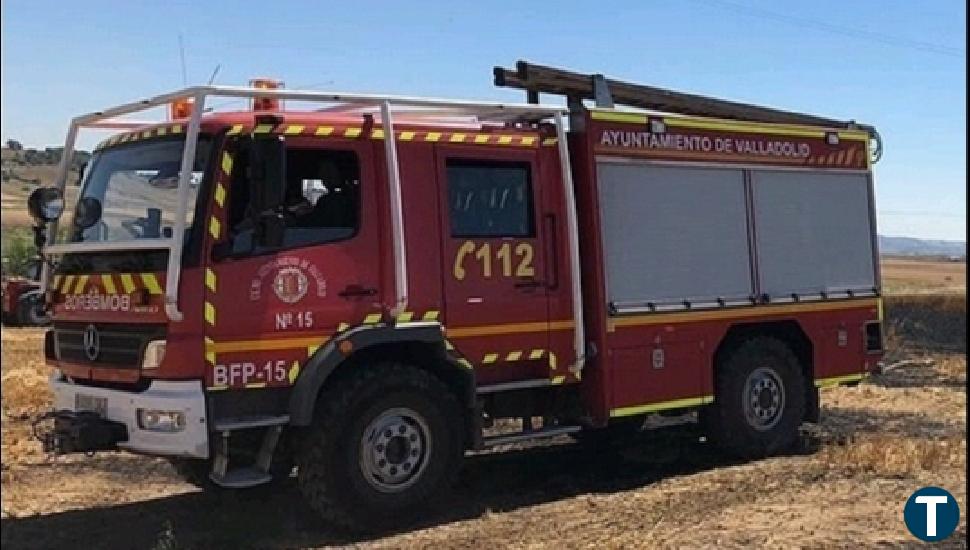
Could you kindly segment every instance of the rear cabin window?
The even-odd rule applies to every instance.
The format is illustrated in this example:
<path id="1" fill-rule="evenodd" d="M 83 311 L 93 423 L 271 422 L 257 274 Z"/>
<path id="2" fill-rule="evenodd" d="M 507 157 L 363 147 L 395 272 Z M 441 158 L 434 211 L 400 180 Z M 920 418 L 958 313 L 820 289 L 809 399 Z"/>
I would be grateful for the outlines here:
<path id="1" fill-rule="evenodd" d="M 453 160 L 446 163 L 451 237 L 533 237 L 532 200 L 530 169 L 528 163 L 517 163 Z"/>
<path id="2" fill-rule="evenodd" d="M 359 227 L 360 205 L 360 168 L 357 155 L 351 151 L 294 148 L 287 151 L 286 182 L 283 206 L 285 225 L 283 248 L 292 248 L 338 241 L 354 237 Z M 233 240 L 232 253 L 252 252 L 252 209 L 245 151 L 239 151 L 236 163 L 239 169 L 234 169 L 228 216 Z"/>

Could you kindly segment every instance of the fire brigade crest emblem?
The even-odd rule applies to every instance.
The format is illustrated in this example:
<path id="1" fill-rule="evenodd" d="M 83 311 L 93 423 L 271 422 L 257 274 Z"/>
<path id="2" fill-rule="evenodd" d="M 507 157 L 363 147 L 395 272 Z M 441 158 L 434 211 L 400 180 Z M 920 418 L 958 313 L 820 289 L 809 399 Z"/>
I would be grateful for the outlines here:
<path id="1" fill-rule="evenodd" d="M 308 279 L 301 269 L 294 267 L 286 267 L 278 271 L 273 283 L 273 288 L 276 295 L 281 301 L 288 304 L 292 304 L 297 302 L 303 298 L 307 292 L 309 285 Z"/>

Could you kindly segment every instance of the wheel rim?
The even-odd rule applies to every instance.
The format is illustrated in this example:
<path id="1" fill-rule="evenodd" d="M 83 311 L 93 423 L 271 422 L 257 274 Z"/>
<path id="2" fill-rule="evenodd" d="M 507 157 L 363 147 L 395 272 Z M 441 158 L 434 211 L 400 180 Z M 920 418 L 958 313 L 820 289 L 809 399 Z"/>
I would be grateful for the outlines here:
<path id="1" fill-rule="evenodd" d="M 765 431 L 774 427 L 782 419 L 785 403 L 785 390 L 781 379 L 775 371 L 766 367 L 758 367 L 747 378 L 744 386 L 742 398 L 745 417 L 750 426 L 759 431 Z"/>
<path id="2" fill-rule="evenodd" d="M 421 476 L 429 461 L 432 444 L 430 431 L 424 418 L 414 410 L 407 408 L 394 408 L 383 412 L 372 421 L 363 432 L 360 445 L 360 468 L 365 478 L 371 486 L 382 492 L 400 492 L 414 484 Z"/>

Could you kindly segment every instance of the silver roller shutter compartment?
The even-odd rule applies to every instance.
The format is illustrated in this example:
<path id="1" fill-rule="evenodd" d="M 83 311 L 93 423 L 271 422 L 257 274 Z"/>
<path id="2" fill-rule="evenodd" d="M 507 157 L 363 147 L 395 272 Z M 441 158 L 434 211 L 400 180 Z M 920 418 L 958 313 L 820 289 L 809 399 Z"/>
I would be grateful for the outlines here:
<path id="1" fill-rule="evenodd" d="M 742 170 L 734 169 L 663 166 L 632 162 L 611 162 L 607 160 L 598 162 L 597 171 L 608 300 L 617 309 L 690 301 L 695 308 L 713 304 L 719 297 L 728 300 L 747 300 L 752 294 L 744 188 Z"/>

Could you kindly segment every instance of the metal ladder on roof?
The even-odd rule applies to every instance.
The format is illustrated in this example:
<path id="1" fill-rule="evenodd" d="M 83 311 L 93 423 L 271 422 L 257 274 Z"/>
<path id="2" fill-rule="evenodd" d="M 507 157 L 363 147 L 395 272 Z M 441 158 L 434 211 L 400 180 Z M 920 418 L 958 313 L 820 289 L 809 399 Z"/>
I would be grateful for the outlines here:
<path id="1" fill-rule="evenodd" d="M 620 105 L 669 113 L 755 122 L 815 126 L 837 129 L 853 129 L 866 131 L 876 143 L 873 149 L 873 162 L 878 161 L 882 153 L 882 140 L 874 127 L 851 120 L 845 121 L 809 114 L 694 94 L 607 78 L 600 74 L 584 74 L 562 69 L 535 64 L 519 60 L 513 70 L 497 66 L 493 70 L 494 82 L 496 86 L 526 90 L 528 103 L 539 103 L 539 93 L 565 96 L 571 111 L 580 112 L 584 109 L 582 100 L 592 100 L 597 108 L 613 108 Z"/>

